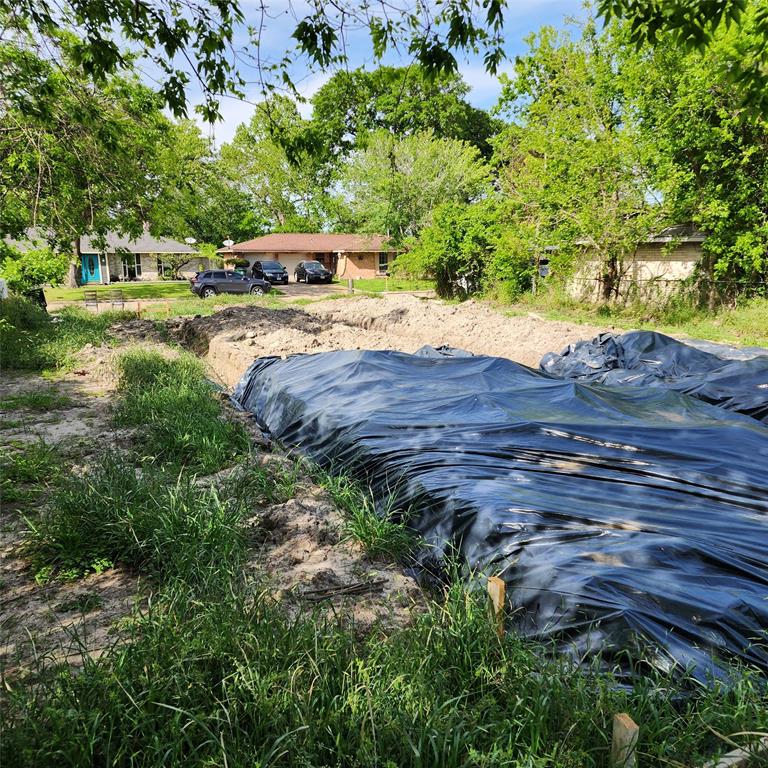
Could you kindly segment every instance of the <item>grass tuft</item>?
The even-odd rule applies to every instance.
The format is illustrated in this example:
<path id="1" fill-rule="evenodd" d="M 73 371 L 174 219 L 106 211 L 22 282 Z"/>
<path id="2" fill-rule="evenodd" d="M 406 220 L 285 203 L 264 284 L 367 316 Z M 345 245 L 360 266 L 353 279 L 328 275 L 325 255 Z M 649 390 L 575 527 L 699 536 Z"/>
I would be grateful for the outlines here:
<path id="1" fill-rule="evenodd" d="M 0 499 L 5 503 L 22 503 L 31 501 L 58 479 L 62 470 L 62 460 L 57 449 L 41 440 L 34 442 L 24 442 L 0 448 Z"/>
<path id="2" fill-rule="evenodd" d="M 0 399 L 0 410 L 8 411 L 22 409 L 40 412 L 70 407 L 74 403 L 71 398 L 58 392 L 52 388 L 48 388 L 7 396 Z"/>
<path id="3" fill-rule="evenodd" d="M 115 416 L 117 426 L 138 427 L 142 435 L 142 448 L 145 457 L 169 466 L 184 467 L 203 473 L 210 473 L 220 469 L 249 448 L 249 439 L 244 426 L 225 419 L 221 406 L 199 360 L 186 353 L 170 360 L 155 352 L 138 350 L 123 354 L 118 360 L 120 401 Z"/>
<path id="4" fill-rule="evenodd" d="M 74 354 L 88 343 L 97 345 L 111 341 L 109 329 L 114 322 L 135 317 L 132 313 L 120 312 L 90 313 L 81 308 L 68 308 L 63 310 L 54 318 L 32 302 L 20 297 L 11 297 L 0 301 L 0 369 L 7 370 L 61 371 L 74 366 Z"/>
<path id="5" fill-rule="evenodd" d="M 191 476 L 184 475 L 174 480 L 163 470 L 150 465 L 138 468 L 117 454 L 107 454 L 86 474 L 68 476 L 53 493 L 46 508 L 36 520 L 28 520 L 29 532 L 27 551 L 35 563 L 71 577 L 103 569 L 103 563 L 123 563 L 157 578 L 166 575 L 190 579 L 195 571 L 205 572 L 208 568 L 232 558 L 240 542 L 235 532 L 240 513 L 239 506 L 222 501 L 215 489 L 199 487 Z"/>
<path id="6" fill-rule="evenodd" d="M 405 563 L 418 545 L 417 537 L 407 525 L 409 511 L 396 508 L 391 496 L 377 504 L 372 492 L 345 475 L 336 475 L 317 468 L 315 474 L 319 483 L 328 493 L 334 503 L 341 512 L 345 521 L 344 526 L 346 535 L 360 543 L 367 554 L 373 558 L 381 558 Z"/>

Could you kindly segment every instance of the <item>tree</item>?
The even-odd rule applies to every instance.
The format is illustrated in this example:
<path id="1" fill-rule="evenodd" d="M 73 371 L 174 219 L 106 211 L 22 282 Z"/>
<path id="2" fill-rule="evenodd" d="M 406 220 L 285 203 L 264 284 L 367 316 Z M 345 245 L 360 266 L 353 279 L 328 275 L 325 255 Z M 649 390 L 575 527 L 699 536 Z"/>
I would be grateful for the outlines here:
<path id="1" fill-rule="evenodd" d="M 470 89 L 458 73 L 449 73 L 430 77 L 418 66 L 403 67 L 380 67 L 372 71 L 360 69 L 351 72 L 339 71 L 312 98 L 314 134 L 322 144 L 327 157 L 336 158 L 364 146 L 368 134 L 379 129 L 385 130 L 399 137 L 429 130 L 437 137 L 460 139 L 474 146 L 487 158 L 491 153 L 490 138 L 501 126 L 487 112 L 472 106 L 465 100 Z"/>
<path id="2" fill-rule="evenodd" d="M 530 288 L 532 268 L 527 254 L 507 246 L 510 233 L 508 222 L 508 204 L 497 195 L 473 204 L 450 203 L 439 206 L 434 212 L 430 223 L 406 252 L 397 258 L 395 267 L 398 271 L 434 279 L 438 295 L 445 298 L 460 297 L 482 290 L 494 290 L 509 299 Z"/>
<path id="3" fill-rule="evenodd" d="M 396 244 L 416 234 L 429 223 L 432 212 L 438 205 L 450 202 L 468 202 L 478 199 L 490 189 L 490 170 L 476 148 L 456 139 L 439 139 L 430 131 L 418 133 L 399 139 L 382 130 L 371 135 L 365 149 L 354 153 L 342 172 L 341 186 L 350 212 L 350 223 L 356 231 L 388 234 Z"/>
<path id="4" fill-rule="evenodd" d="M 717 44 L 718 35 L 734 27 L 743 33 L 742 44 L 723 60 L 721 74 L 727 76 L 734 88 L 733 94 L 739 103 L 748 105 L 757 115 L 768 112 L 768 4 L 761 0 L 665 0 L 661 2 L 637 2 L 633 0 L 598 0 L 597 7 L 599 13 L 607 23 L 614 17 L 624 19 L 630 41 L 637 46 L 664 44 L 686 52 L 696 51 L 703 52 L 710 46 Z"/>
<path id="5" fill-rule="evenodd" d="M 259 214 L 245 185 L 240 184 L 214 151 L 210 141 L 202 135 L 198 126 L 190 121 L 182 121 L 170 126 L 159 146 L 154 171 L 160 188 L 148 217 L 157 233 L 181 239 L 191 236 L 200 242 L 220 243 L 229 238 L 238 241 L 249 239 L 265 232 L 269 222 Z"/>
<path id="6" fill-rule="evenodd" d="M 760 288 L 768 277 L 768 119 L 742 107 L 738 87 L 726 68 L 737 53 L 756 44 L 746 18 L 744 24 L 716 32 L 704 55 L 689 51 L 670 41 L 661 41 L 654 49 L 635 52 L 628 43 L 625 48 L 628 92 L 641 130 L 640 140 L 649 148 L 654 185 L 659 189 L 673 222 L 693 222 L 708 235 L 703 246 L 706 258 L 700 268 L 711 301 Z M 614 28 L 614 35 L 626 41 L 626 31 Z"/>
<path id="7" fill-rule="evenodd" d="M 302 151 L 292 160 L 284 147 L 274 136 L 278 135 L 295 146 L 294 138 L 306 132 L 309 126 L 300 116 L 294 102 L 285 97 L 274 97 L 257 107 L 250 122 L 239 126 L 232 142 L 222 146 L 220 166 L 240 191 L 252 201 L 256 216 L 274 230 L 293 231 L 311 231 L 320 228 L 325 220 L 326 192 L 330 179 L 329 170 L 323 167 L 312 154 Z"/>
<path id="8" fill-rule="evenodd" d="M 602 297 L 608 299 L 616 294 L 626 257 L 634 252 L 637 242 L 656 226 L 664 211 L 654 202 L 654 187 L 647 168 L 646 149 L 631 110 L 626 109 L 624 76 L 616 42 L 598 32 L 594 23 L 588 22 L 580 39 L 574 40 L 547 27 L 529 40 L 530 53 L 518 59 L 514 79 L 506 79 L 500 105 L 513 119 L 512 125 L 502 134 L 497 145 L 501 188 L 513 205 L 519 244 L 532 256 L 546 245 L 572 246 L 579 241 L 587 245 L 600 262 Z"/>
<path id="9" fill-rule="evenodd" d="M 66 277 L 70 261 L 69 254 L 58 253 L 43 244 L 38 244 L 38 247 L 21 250 L 12 247 L 0 241 L 0 276 L 6 280 L 9 289 L 14 292 L 23 294 L 46 285 L 56 285 L 61 283 Z"/>
<path id="10" fill-rule="evenodd" d="M 156 95 L 134 77 L 112 77 L 96 86 L 74 60 L 70 35 L 55 35 L 45 42 L 13 39 L 0 44 L 0 234 L 22 235 L 29 226 L 35 227 L 59 250 L 74 242 L 77 250 L 81 234 L 102 234 L 111 228 L 138 235 L 149 206 L 157 194 L 152 173 L 157 144 L 168 126 Z M 33 53 L 33 45 L 57 46 L 59 60 L 56 64 Z"/>

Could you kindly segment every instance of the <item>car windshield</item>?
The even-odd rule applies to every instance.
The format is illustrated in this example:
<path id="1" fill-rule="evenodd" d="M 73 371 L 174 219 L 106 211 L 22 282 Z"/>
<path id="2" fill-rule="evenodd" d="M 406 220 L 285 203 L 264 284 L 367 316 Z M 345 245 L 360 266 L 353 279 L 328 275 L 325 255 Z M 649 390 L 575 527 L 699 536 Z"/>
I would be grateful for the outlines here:
<path id="1" fill-rule="evenodd" d="M 263 261 L 261 263 L 262 269 L 278 270 L 282 270 L 284 269 L 283 265 L 276 261 Z"/>
<path id="2" fill-rule="evenodd" d="M 308 270 L 319 270 L 323 268 L 322 264 L 316 261 L 311 261 L 309 262 L 305 262 L 304 266 Z"/>

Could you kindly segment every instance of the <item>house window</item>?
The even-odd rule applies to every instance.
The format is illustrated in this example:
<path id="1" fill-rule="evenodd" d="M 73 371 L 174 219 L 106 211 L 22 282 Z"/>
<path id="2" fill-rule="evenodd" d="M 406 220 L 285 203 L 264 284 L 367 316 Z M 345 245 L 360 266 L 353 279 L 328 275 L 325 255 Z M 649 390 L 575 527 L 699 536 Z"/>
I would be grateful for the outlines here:
<path id="1" fill-rule="evenodd" d="M 125 254 L 121 256 L 122 264 L 122 274 L 123 280 L 133 280 L 140 279 L 142 275 L 142 271 L 141 258 L 140 254 Z"/>
<path id="2" fill-rule="evenodd" d="M 380 252 L 378 255 L 378 272 L 382 273 L 386 273 L 388 271 L 389 263 L 389 254 L 385 252 Z"/>
<path id="3" fill-rule="evenodd" d="M 158 277 L 163 278 L 169 277 L 173 277 L 174 273 L 171 265 L 158 257 L 157 260 L 157 269 Z"/>

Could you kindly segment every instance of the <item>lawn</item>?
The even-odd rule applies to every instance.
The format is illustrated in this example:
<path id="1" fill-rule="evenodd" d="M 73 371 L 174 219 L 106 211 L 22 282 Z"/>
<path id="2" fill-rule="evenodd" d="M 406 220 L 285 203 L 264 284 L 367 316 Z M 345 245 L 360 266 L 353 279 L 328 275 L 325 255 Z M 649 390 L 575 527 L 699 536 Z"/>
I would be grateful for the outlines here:
<path id="1" fill-rule="evenodd" d="M 673 301 L 657 307 L 640 305 L 591 305 L 563 297 L 554 293 L 535 296 L 525 295 L 515 305 L 503 307 L 514 314 L 526 313 L 532 310 L 539 312 L 548 319 L 599 325 L 610 325 L 620 330 L 640 329 L 651 330 L 676 336 L 686 336 L 729 344 L 768 347 L 768 298 L 757 298 L 740 301 L 736 306 L 724 306 L 712 311 Z"/>
<path id="2" fill-rule="evenodd" d="M 434 289 L 434 284 L 428 280 L 423 280 L 380 277 L 382 278 L 360 279 L 354 279 L 354 287 L 356 291 L 373 292 L 398 291 L 421 291 Z M 340 283 L 344 284 L 344 279 L 340 279 Z"/>
<path id="3" fill-rule="evenodd" d="M 177 298 L 185 298 L 191 295 L 188 281 L 170 281 L 123 283 L 95 288 L 99 299 L 107 301 L 109 297 L 109 293 L 114 290 L 121 290 L 125 299 L 130 300 Z M 45 289 L 45 294 L 47 302 L 72 301 L 82 301 L 85 288 L 50 287 Z M 93 290 L 90 286 L 87 290 Z"/>

